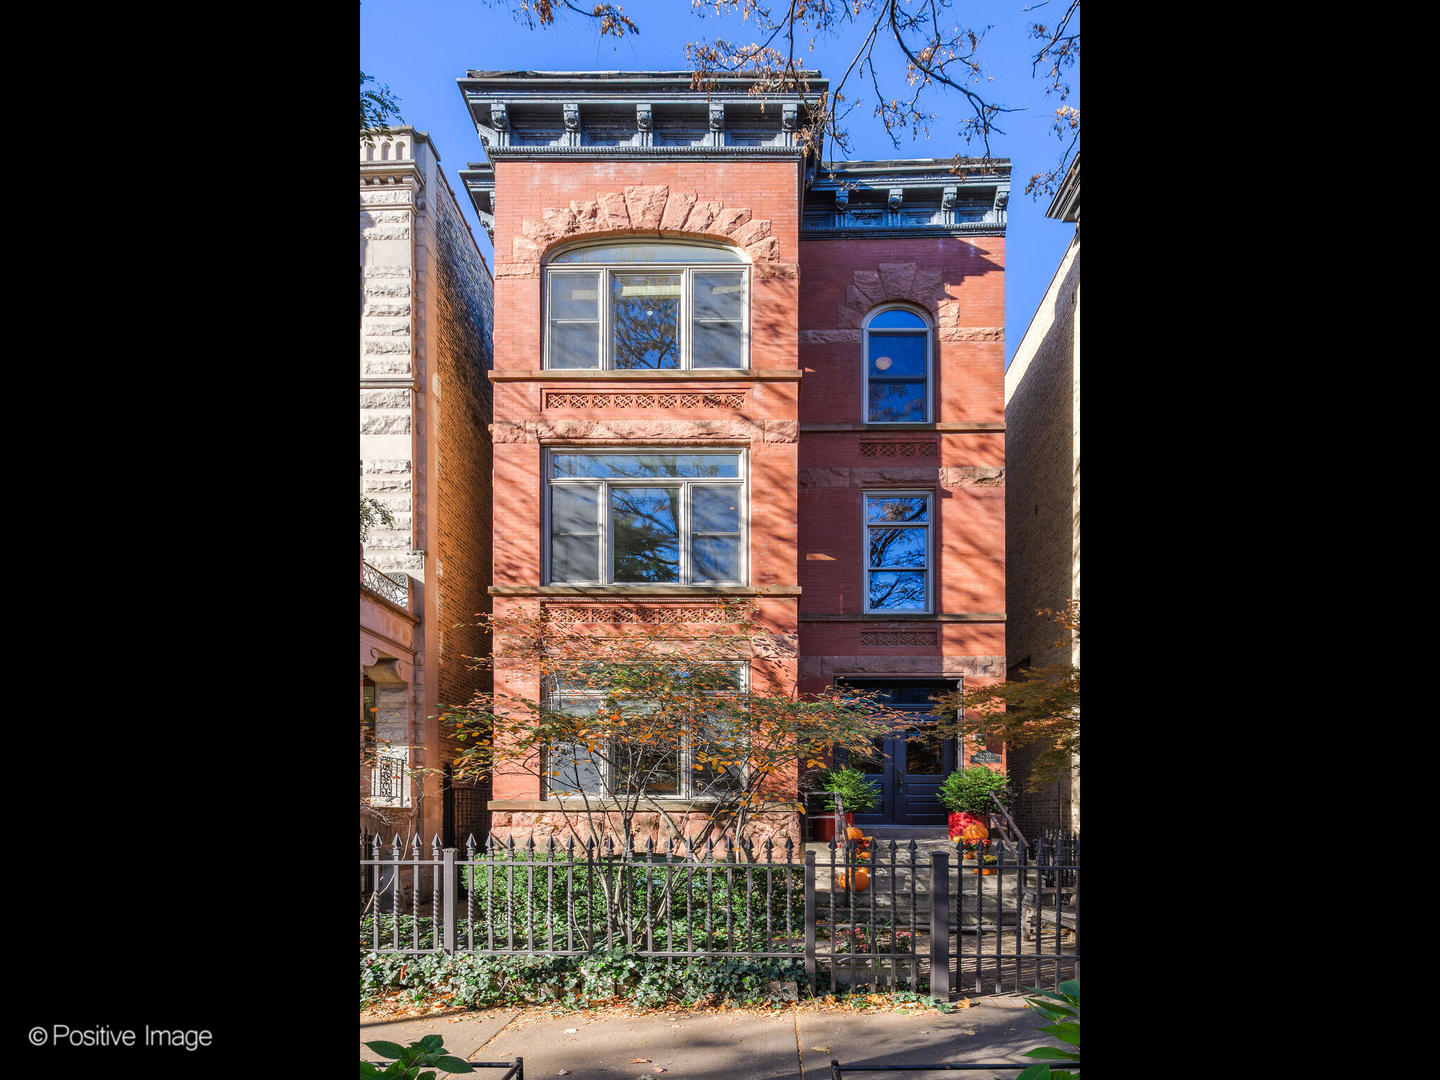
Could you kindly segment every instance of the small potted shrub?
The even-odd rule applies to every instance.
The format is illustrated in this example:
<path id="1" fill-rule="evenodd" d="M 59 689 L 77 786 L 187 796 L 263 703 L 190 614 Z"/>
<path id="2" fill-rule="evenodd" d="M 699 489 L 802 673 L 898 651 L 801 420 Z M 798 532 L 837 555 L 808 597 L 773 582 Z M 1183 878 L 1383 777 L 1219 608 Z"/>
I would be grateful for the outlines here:
<path id="1" fill-rule="evenodd" d="M 951 839 L 961 839 L 968 826 L 979 824 L 988 830 L 990 810 L 994 805 L 990 797 L 992 792 L 1001 803 L 1008 806 L 1013 796 L 1007 775 L 982 765 L 973 765 L 965 769 L 953 772 L 942 781 L 936 797 L 949 812 L 949 835 Z M 964 839 L 984 839 L 971 836 Z"/>
<path id="2" fill-rule="evenodd" d="M 992 876 L 997 872 L 999 861 L 998 856 L 987 854 L 980 856 L 980 867 L 972 871 L 973 873 L 980 874 L 984 876 Z"/>
<path id="3" fill-rule="evenodd" d="M 839 794 L 842 798 L 846 827 L 853 826 L 853 813 L 867 811 L 879 801 L 879 793 L 866 779 L 864 774 L 846 765 L 834 769 L 826 770 L 821 777 L 822 800 L 826 809 L 815 817 L 815 838 L 821 840 L 835 840 L 833 794 Z"/>

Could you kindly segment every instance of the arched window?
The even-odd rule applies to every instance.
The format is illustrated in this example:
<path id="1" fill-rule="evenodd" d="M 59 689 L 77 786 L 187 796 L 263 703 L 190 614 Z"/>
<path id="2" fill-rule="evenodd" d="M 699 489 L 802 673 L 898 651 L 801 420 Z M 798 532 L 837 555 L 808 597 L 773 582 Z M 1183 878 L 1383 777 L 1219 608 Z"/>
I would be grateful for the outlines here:
<path id="1" fill-rule="evenodd" d="M 863 359 L 865 374 L 863 418 L 866 423 L 925 423 L 931 420 L 931 377 L 932 363 L 931 330 L 929 322 L 914 310 L 902 307 L 890 307 L 876 310 L 863 323 Z"/>
<path id="2" fill-rule="evenodd" d="M 662 370 L 702 368 L 741 369 L 748 365 L 748 268 L 738 250 L 728 247 L 647 240 L 570 247 L 548 260 L 545 278 L 545 368 L 558 369 Z"/>

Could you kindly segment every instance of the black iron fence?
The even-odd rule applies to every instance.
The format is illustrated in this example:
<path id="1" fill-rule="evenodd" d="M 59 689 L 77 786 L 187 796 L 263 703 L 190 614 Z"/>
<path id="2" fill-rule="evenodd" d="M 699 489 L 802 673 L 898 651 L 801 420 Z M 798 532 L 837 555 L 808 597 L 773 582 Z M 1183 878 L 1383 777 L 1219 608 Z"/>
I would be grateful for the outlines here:
<path id="1" fill-rule="evenodd" d="M 582 955 L 597 949 L 625 948 L 655 958 L 728 957 L 794 960 L 814 993 L 858 988 L 927 990 L 942 1001 L 954 993 L 1013 992 L 1079 977 L 1079 837 L 1045 836 L 1027 846 L 999 841 L 977 847 L 947 842 L 851 841 L 798 851 L 792 843 L 692 848 L 684 843 L 630 850 L 613 842 L 513 844 L 441 848 L 437 835 L 425 859 L 418 836 L 407 845 L 362 836 L 362 950 L 383 953 L 470 952 L 503 955 Z"/>

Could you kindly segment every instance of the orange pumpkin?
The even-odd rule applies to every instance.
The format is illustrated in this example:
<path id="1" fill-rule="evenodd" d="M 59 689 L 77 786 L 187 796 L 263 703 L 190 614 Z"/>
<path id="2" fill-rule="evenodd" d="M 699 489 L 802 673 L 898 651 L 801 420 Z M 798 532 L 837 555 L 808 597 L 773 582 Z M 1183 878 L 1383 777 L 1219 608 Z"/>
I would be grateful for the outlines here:
<path id="1" fill-rule="evenodd" d="M 861 841 L 865 839 L 863 832 L 860 828 L 851 826 L 847 830 L 847 836 L 849 840 L 856 841 Z"/>
<path id="2" fill-rule="evenodd" d="M 988 829 L 984 824 L 977 822 L 973 822 L 965 826 L 960 835 L 961 839 L 967 841 L 979 841 L 988 839 Z"/>
<path id="3" fill-rule="evenodd" d="M 866 890 L 870 882 L 869 872 L 862 868 L 854 871 L 853 887 L 854 891 L 858 892 Z M 840 888 L 844 889 L 849 887 L 849 874 L 845 871 L 839 871 L 836 876 L 836 881 Z"/>

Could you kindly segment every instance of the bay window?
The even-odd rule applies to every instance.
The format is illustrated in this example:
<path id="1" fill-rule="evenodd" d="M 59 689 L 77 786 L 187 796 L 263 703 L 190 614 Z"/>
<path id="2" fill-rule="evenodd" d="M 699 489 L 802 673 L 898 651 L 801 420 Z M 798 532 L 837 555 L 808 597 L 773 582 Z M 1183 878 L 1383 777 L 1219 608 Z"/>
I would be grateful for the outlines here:
<path id="1" fill-rule="evenodd" d="M 568 249 L 551 258 L 546 266 L 546 369 L 669 370 L 673 369 L 744 369 L 748 356 L 748 270 L 734 248 L 681 243 L 631 242 L 594 245 Z"/>
<path id="2" fill-rule="evenodd" d="M 686 452 L 620 451 L 585 452 L 554 448 L 546 454 L 548 582 L 578 584 L 743 584 L 745 579 L 745 454 L 738 450 Z"/>

